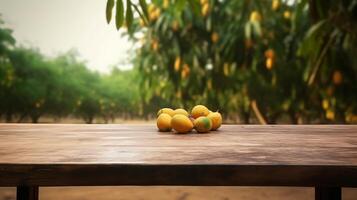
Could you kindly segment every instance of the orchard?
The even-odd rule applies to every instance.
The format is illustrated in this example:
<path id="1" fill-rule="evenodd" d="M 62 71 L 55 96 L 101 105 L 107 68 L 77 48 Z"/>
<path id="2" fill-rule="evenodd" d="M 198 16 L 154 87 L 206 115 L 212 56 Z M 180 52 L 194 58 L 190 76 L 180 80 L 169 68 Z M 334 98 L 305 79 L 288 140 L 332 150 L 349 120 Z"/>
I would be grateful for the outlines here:
<path id="1" fill-rule="evenodd" d="M 290 1 L 276 0 L 257 1 L 249 0 L 242 1 L 214 0 L 141 0 L 137 1 L 108 0 L 102 4 L 107 3 L 104 20 L 115 24 L 118 29 L 123 29 L 134 45 L 132 70 L 122 70 L 114 66 L 110 74 L 102 74 L 89 70 L 85 61 L 81 60 L 75 50 L 50 57 L 43 54 L 35 47 L 24 46 L 16 42 L 11 29 L 0 19 L 0 120 L 8 122 L 38 122 L 44 117 L 49 117 L 56 121 L 66 117 L 79 118 L 88 123 L 103 123 L 114 122 L 116 118 L 131 119 L 155 119 L 157 111 L 163 108 L 193 108 L 197 103 L 224 114 L 223 122 L 272 124 L 279 123 L 357 123 L 357 4 L 351 0 L 324 1 L 320 0 L 313 1 L 301 0 Z M 178 109 L 172 111 L 189 118 L 193 110 Z"/>
<path id="2" fill-rule="evenodd" d="M 31 47 L 25 47 L 16 44 L 16 40 L 12 35 L 12 30 L 6 28 L 0 18 L 0 120 L 7 122 L 29 122 L 37 123 L 43 117 L 52 118 L 56 123 L 63 118 L 79 118 L 88 123 L 98 122 L 103 123 L 113 122 L 115 118 L 129 118 L 141 117 L 139 109 L 134 109 L 140 103 L 138 89 L 135 83 L 137 73 L 135 70 L 127 71 L 122 71 L 114 67 L 110 74 L 99 74 L 88 69 L 84 61 L 79 60 L 76 50 L 71 51 L 52 57 L 45 56 L 38 49 Z"/>
<path id="3" fill-rule="evenodd" d="M 155 0 L 149 1 L 141 0 L 137 2 L 117 0 L 108 0 L 106 13 L 108 24 L 114 12 L 116 28 L 125 28 L 133 41 L 141 44 L 136 51 L 134 64 L 141 74 L 140 81 L 143 105 L 152 105 L 182 107 L 192 107 L 199 102 L 211 108 L 220 110 L 226 114 L 226 119 L 247 123 L 356 123 L 357 113 L 357 60 L 356 56 L 357 32 L 357 5 L 352 1 L 312 1 L 298 0 L 294 1 L 270 0 L 265 1 L 171 0 Z"/>

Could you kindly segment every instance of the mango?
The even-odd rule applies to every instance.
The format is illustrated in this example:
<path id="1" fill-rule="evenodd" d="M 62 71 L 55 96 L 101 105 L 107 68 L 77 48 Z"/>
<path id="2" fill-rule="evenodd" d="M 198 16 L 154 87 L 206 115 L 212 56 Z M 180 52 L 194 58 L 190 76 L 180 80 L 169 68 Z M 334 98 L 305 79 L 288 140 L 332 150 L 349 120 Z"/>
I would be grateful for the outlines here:
<path id="1" fill-rule="evenodd" d="M 197 118 L 201 116 L 207 116 L 209 113 L 209 109 L 206 107 L 202 105 L 197 105 L 192 109 L 191 114 L 191 116 L 196 119 Z"/>
<path id="2" fill-rule="evenodd" d="M 174 110 L 174 115 L 178 114 L 182 114 L 188 117 L 189 115 L 189 113 L 185 110 L 181 108 L 177 109 Z"/>
<path id="3" fill-rule="evenodd" d="M 210 131 L 212 127 L 212 122 L 208 117 L 202 116 L 194 120 L 194 126 L 197 132 L 201 133 L 205 133 Z"/>
<path id="4" fill-rule="evenodd" d="M 157 112 L 157 116 L 161 115 L 163 113 L 169 114 L 172 118 L 174 115 L 175 114 L 173 109 L 169 108 L 163 108 L 161 109 Z"/>
<path id="5" fill-rule="evenodd" d="M 176 132 L 181 133 L 186 133 L 190 132 L 193 128 L 193 124 L 190 119 L 186 116 L 182 114 L 177 114 L 173 116 L 171 122 L 171 126 Z"/>
<path id="6" fill-rule="evenodd" d="M 212 124 L 212 129 L 210 130 L 216 130 L 221 126 L 222 122 L 222 117 L 220 113 L 218 112 L 212 112 L 208 114 L 207 117 L 208 118 L 211 120 Z"/>
<path id="7" fill-rule="evenodd" d="M 171 122 L 172 118 L 169 114 L 163 113 L 162 114 L 161 113 L 157 119 L 157 126 L 159 130 L 164 132 L 171 131 L 172 127 L 171 126 Z"/>

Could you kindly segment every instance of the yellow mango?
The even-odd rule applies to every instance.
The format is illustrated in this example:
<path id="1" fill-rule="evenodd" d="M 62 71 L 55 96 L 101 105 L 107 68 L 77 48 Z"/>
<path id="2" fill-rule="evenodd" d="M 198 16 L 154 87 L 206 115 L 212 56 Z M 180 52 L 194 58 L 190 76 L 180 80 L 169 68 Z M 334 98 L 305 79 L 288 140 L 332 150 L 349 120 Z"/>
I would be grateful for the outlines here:
<path id="1" fill-rule="evenodd" d="M 197 118 L 201 116 L 207 116 L 209 113 L 209 109 L 206 107 L 202 105 L 197 105 L 192 109 L 191 114 L 191 116 L 196 119 Z"/>
<path id="2" fill-rule="evenodd" d="M 182 114 L 177 114 L 175 115 L 174 115 L 171 121 L 171 125 L 174 130 L 179 133 L 186 133 L 190 132 L 193 128 L 193 124 L 190 119 L 186 116 Z"/>
<path id="3" fill-rule="evenodd" d="M 174 115 L 178 114 L 182 114 L 188 117 L 189 115 L 189 113 L 185 110 L 181 108 L 176 109 L 174 111 Z"/>
<path id="4" fill-rule="evenodd" d="M 169 114 L 171 117 L 174 116 L 174 110 L 170 108 L 164 108 L 160 109 L 157 113 L 157 116 L 161 115 L 163 113 Z"/>
<path id="5" fill-rule="evenodd" d="M 208 117 L 202 116 L 194 120 L 194 126 L 197 132 L 201 133 L 205 133 L 210 131 L 212 127 L 212 123 L 210 119 Z"/>
<path id="6" fill-rule="evenodd" d="M 172 129 L 171 124 L 172 117 L 169 114 L 163 113 L 162 114 L 161 113 L 157 119 L 157 126 L 160 131 L 170 131 Z"/>
<path id="7" fill-rule="evenodd" d="M 337 70 L 333 72 L 333 77 L 332 75 L 333 82 L 335 85 L 339 85 L 341 84 L 343 80 L 343 76 L 341 72 Z"/>
<path id="8" fill-rule="evenodd" d="M 211 120 L 212 124 L 212 129 L 210 130 L 216 130 L 221 126 L 222 122 L 222 117 L 220 113 L 218 112 L 211 112 L 211 113 L 207 115 L 207 119 L 208 118 Z"/>

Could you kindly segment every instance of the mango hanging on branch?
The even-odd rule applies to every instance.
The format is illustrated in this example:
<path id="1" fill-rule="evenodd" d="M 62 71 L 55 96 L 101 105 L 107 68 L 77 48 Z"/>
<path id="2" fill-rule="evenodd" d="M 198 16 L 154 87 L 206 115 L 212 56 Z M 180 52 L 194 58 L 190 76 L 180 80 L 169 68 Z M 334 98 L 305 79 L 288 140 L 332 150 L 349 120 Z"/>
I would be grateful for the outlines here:
<path id="1" fill-rule="evenodd" d="M 212 44 L 213 43 L 217 43 L 219 39 L 219 34 L 217 32 L 213 32 L 211 35 Z"/>
<path id="2" fill-rule="evenodd" d="M 283 14 L 284 18 L 288 20 L 289 19 L 291 18 L 291 12 L 289 11 L 285 11 Z"/>
<path id="3" fill-rule="evenodd" d="M 255 21 L 260 22 L 262 18 L 259 12 L 257 11 L 253 11 L 252 13 L 251 11 L 250 18 L 251 23 L 252 22 L 257 22 Z"/>
<path id="4" fill-rule="evenodd" d="M 158 19 L 161 13 L 161 12 L 160 8 L 156 7 L 154 4 L 150 4 L 148 8 L 149 19 L 150 21 L 154 21 Z"/>
<path id="5" fill-rule="evenodd" d="M 269 49 L 267 50 L 266 50 L 264 54 L 266 58 L 266 68 L 269 70 L 271 70 L 273 66 L 275 59 L 275 51 L 273 49 Z"/>
<path id="6" fill-rule="evenodd" d="M 279 8 L 280 4 L 280 0 L 273 0 L 272 3 L 272 10 L 275 11 Z"/>
<path id="7" fill-rule="evenodd" d="M 200 1 L 201 7 L 201 13 L 203 17 L 206 17 L 208 15 L 210 8 L 209 1 L 207 0 L 202 0 Z"/>
<path id="8" fill-rule="evenodd" d="M 184 64 L 183 68 L 181 72 L 181 78 L 185 79 L 186 78 L 189 76 L 190 72 L 190 68 L 188 64 Z"/>
<path id="9" fill-rule="evenodd" d="M 176 72 L 179 71 L 181 63 L 181 58 L 180 57 L 176 57 L 174 64 L 174 69 Z"/>
<path id="10" fill-rule="evenodd" d="M 343 79 L 342 73 L 338 70 L 334 71 L 333 74 L 332 79 L 334 84 L 336 85 L 340 85 L 342 83 Z"/>

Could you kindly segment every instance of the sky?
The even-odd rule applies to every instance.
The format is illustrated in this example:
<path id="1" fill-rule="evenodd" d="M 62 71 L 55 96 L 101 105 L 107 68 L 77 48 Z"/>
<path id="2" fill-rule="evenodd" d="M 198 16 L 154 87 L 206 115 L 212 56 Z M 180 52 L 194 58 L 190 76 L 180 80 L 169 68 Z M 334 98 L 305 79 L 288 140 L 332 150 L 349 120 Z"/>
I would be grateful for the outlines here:
<path id="1" fill-rule="evenodd" d="M 109 72 L 112 66 L 116 65 L 123 69 L 130 68 L 130 56 L 129 52 L 133 45 L 129 42 L 127 38 L 121 36 L 122 32 L 115 29 L 115 23 L 107 24 L 105 18 L 105 12 L 106 0 L 0 0 L 0 12 L 7 27 L 13 29 L 13 34 L 16 39 L 18 44 L 39 48 L 42 53 L 49 56 L 54 56 L 72 49 L 77 49 L 82 60 L 86 60 L 89 68 L 101 72 L 105 73 Z"/>

